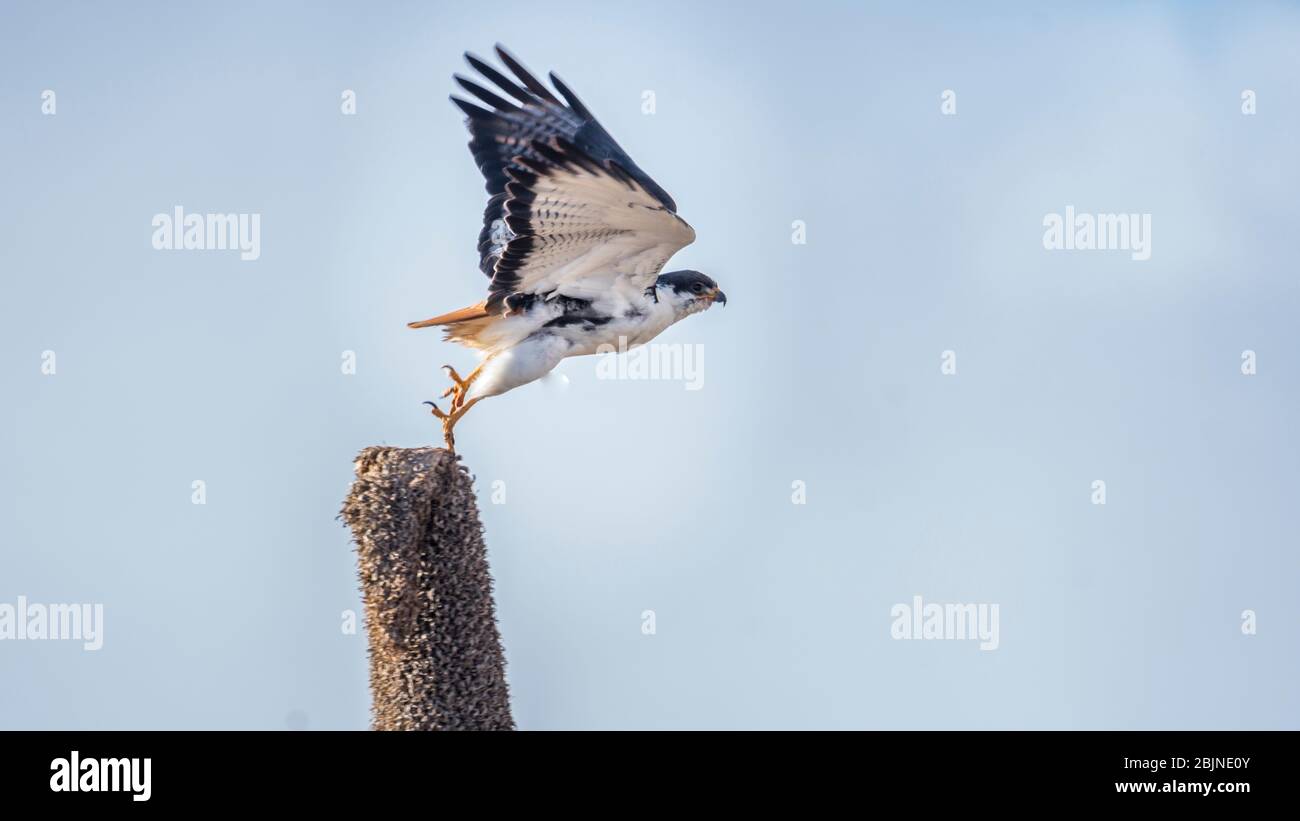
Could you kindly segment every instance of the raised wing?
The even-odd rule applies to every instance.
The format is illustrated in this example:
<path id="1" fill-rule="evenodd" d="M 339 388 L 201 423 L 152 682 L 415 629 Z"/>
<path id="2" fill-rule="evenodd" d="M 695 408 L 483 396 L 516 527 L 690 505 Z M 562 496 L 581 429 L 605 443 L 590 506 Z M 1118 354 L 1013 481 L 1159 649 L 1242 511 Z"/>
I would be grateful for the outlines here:
<path id="1" fill-rule="evenodd" d="M 485 178 L 489 198 L 478 243 L 481 269 L 491 277 L 488 308 L 497 311 L 511 294 L 553 294 L 593 299 L 624 282 L 639 291 L 651 285 L 668 257 L 694 240 L 694 230 L 677 216 L 673 199 L 632 161 L 572 92 L 552 73 L 550 79 L 568 104 L 562 102 L 499 45 L 495 52 L 520 82 L 516 83 L 472 54 L 465 55 L 470 65 L 517 103 L 509 101 L 469 79 L 457 76 L 458 84 L 492 109 L 451 98 L 467 115 L 471 150 Z"/>

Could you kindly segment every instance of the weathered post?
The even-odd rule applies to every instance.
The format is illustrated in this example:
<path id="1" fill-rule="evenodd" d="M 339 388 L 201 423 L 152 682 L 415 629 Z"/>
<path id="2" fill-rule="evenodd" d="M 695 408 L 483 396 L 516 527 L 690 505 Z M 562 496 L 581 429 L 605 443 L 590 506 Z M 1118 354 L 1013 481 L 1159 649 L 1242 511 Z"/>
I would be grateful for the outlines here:
<path id="1" fill-rule="evenodd" d="M 341 514 L 355 539 L 369 644 L 372 726 L 376 730 L 507 730 L 515 727 L 510 710 L 504 656 L 497 627 L 485 544 L 470 476 L 454 454 L 440 448 L 369 447 L 360 453 L 355 464 L 356 477 Z"/>

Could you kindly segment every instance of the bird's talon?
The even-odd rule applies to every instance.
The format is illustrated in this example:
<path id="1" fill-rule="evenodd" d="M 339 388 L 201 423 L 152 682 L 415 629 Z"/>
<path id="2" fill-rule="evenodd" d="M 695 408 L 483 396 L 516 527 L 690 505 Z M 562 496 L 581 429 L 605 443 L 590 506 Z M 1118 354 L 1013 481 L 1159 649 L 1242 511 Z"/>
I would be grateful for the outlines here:
<path id="1" fill-rule="evenodd" d="M 454 452 L 455 444 L 453 429 L 457 423 L 473 405 L 478 402 L 480 398 L 476 398 L 458 405 L 454 404 L 450 413 L 444 413 L 435 403 L 427 402 L 433 409 L 434 415 L 442 421 L 444 439 L 448 450 Z"/>
<path id="2" fill-rule="evenodd" d="M 450 365 L 443 365 L 442 368 L 454 384 L 441 394 L 442 398 L 452 397 L 451 409 L 453 413 L 466 405 L 468 391 L 480 372 L 481 366 L 467 377 L 462 377 L 455 368 Z"/>
<path id="3" fill-rule="evenodd" d="M 450 418 L 447 414 L 440 409 L 437 404 L 431 401 L 426 401 L 422 403 L 431 406 L 431 411 L 434 416 L 444 421 Z"/>

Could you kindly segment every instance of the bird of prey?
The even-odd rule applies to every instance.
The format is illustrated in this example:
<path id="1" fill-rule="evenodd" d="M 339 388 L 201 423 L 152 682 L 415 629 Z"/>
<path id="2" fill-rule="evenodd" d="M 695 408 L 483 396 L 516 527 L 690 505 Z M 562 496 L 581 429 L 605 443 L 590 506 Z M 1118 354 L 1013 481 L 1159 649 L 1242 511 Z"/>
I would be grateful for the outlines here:
<path id="1" fill-rule="evenodd" d="M 458 74 L 454 79 L 476 102 L 450 97 L 465 114 L 472 156 L 485 178 L 489 196 L 478 241 L 481 271 L 490 278 L 486 299 L 474 305 L 408 325 L 413 328 L 443 326 L 445 339 L 475 349 L 483 358 L 479 366 L 463 379 L 451 366 L 443 366 L 454 384 L 441 396 L 452 397 L 447 412 L 429 402 L 441 422 L 448 449 L 454 449 L 453 428 L 469 409 L 484 398 L 496 396 L 542 377 L 566 357 L 596 353 L 604 344 L 620 350 L 646 344 L 673 323 L 727 299 L 715 281 L 696 270 L 659 273 L 669 258 L 696 238 L 693 228 L 677 215 L 674 200 L 631 159 L 578 98 L 553 72 L 549 78 L 563 101 L 499 44 L 495 51 L 515 80 L 468 52 L 466 62 L 501 93 Z"/>

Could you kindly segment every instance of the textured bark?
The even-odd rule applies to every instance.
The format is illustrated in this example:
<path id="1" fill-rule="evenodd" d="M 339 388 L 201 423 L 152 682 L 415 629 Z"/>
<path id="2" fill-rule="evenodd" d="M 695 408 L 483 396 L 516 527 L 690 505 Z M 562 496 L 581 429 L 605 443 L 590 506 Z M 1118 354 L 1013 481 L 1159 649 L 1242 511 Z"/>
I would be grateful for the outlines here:
<path id="1" fill-rule="evenodd" d="M 360 453 L 355 464 L 356 476 L 342 513 L 356 544 L 369 644 L 373 730 L 514 730 L 484 542 L 471 478 L 454 455 L 441 448 L 370 447 Z"/>

